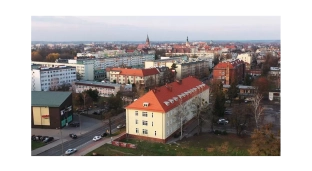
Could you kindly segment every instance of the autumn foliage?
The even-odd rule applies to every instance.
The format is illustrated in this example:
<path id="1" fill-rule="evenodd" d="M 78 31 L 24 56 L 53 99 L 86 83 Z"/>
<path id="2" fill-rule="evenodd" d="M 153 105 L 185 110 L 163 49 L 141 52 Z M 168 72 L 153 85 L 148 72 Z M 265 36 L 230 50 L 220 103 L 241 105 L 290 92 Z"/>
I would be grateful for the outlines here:
<path id="1" fill-rule="evenodd" d="M 250 149 L 248 149 L 248 152 L 251 154 L 249 155 L 258 156 L 280 156 L 280 138 L 278 134 L 274 134 L 271 129 L 272 129 L 272 125 L 270 124 L 266 124 L 268 125 L 265 125 L 258 130 L 259 129 L 255 129 L 251 136 L 252 140 L 253 140 Z"/>

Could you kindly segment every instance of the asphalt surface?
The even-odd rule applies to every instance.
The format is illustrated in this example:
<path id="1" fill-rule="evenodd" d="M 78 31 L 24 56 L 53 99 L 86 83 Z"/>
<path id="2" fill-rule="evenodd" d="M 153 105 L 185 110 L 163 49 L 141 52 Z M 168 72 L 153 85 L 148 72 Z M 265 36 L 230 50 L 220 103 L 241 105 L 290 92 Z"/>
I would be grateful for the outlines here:
<path id="1" fill-rule="evenodd" d="M 64 155 L 64 154 L 66 150 L 71 148 L 75 148 L 78 150 L 86 145 L 91 144 L 89 143 L 94 143 L 92 139 L 93 139 L 94 136 L 99 136 L 104 132 L 106 132 L 109 128 L 108 121 L 102 124 L 104 125 L 101 127 L 84 134 L 80 136 L 78 134 L 78 138 L 67 141 L 62 144 L 62 143 L 47 150 L 37 155 L 38 156 L 59 156 Z M 122 115 L 113 119 L 112 120 L 112 129 L 116 129 L 117 125 L 125 123 L 125 122 L 126 114 Z M 104 137 L 101 139 L 106 138 L 108 137 Z M 61 139 L 57 140 L 60 141 L 61 141 Z"/>

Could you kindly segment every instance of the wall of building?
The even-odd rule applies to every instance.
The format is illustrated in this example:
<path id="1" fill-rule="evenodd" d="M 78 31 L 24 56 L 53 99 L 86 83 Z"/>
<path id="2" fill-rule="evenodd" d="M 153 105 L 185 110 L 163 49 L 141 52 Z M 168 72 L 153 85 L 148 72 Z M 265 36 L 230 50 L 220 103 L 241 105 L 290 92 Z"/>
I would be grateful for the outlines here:
<path id="1" fill-rule="evenodd" d="M 164 124 L 164 114 L 159 112 L 144 111 L 140 110 L 129 109 L 126 113 L 126 124 L 127 122 L 126 130 L 128 134 L 150 137 L 158 139 L 163 139 L 165 138 L 163 130 Z M 148 132 L 148 134 L 143 134 L 143 129 L 146 129 Z M 147 112 L 147 117 L 143 116 L 143 112 Z M 147 121 L 147 125 L 143 125 L 143 121 Z M 136 117 L 136 110 L 138 114 Z M 155 136 L 155 132 L 156 130 L 156 134 Z M 138 132 L 135 131 L 138 130 Z"/>
<path id="2" fill-rule="evenodd" d="M 31 70 L 31 91 L 39 91 L 43 90 L 41 88 L 40 73 L 40 70 Z"/>

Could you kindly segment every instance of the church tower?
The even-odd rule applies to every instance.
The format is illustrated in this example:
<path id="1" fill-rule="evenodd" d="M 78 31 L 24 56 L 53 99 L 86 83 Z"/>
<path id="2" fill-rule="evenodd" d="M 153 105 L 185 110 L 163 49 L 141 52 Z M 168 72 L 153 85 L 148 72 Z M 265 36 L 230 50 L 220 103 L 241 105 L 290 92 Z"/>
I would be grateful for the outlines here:
<path id="1" fill-rule="evenodd" d="M 189 47 L 190 47 L 189 40 L 188 42 L 188 37 L 187 35 L 186 46 Z"/>
<path id="2" fill-rule="evenodd" d="M 147 33 L 147 37 L 145 45 L 146 43 L 146 46 L 150 47 L 150 43 L 149 38 Z"/>

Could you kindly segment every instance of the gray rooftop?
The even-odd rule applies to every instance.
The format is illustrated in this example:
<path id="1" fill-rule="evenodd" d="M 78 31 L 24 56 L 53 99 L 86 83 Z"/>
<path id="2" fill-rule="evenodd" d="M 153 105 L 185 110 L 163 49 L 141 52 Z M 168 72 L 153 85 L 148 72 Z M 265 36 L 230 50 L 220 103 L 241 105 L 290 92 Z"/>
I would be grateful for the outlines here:
<path id="1" fill-rule="evenodd" d="M 31 94 L 31 106 L 40 106 L 55 107 L 59 107 L 71 94 L 71 92 L 50 91 L 49 91 L 32 91 Z"/>

